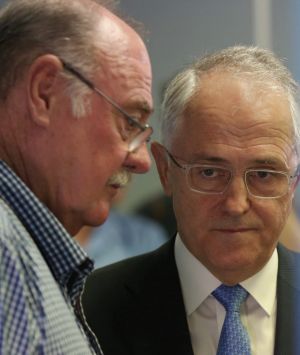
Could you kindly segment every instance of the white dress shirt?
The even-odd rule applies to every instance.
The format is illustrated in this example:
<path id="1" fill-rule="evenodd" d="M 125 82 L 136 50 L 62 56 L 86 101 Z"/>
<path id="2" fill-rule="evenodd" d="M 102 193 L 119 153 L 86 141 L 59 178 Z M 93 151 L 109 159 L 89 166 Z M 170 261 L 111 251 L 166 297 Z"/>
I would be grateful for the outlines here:
<path id="1" fill-rule="evenodd" d="M 226 313 L 224 308 L 211 294 L 221 283 L 218 279 L 209 272 L 207 268 L 202 265 L 199 260 L 194 257 L 184 245 L 179 235 L 177 235 L 175 245 L 175 258 L 179 274 L 181 285 L 193 350 L 195 355 L 216 355 L 219 338 Z M 249 334 L 252 355 L 272 355 L 274 351 L 277 302 L 276 297 L 277 274 L 278 268 L 278 256 L 276 248 L 274 253 L 264 268 L 255 275 L 248 279 L 240 283 L 249 293 L 248 298 L 241 308 L 241 319 Z"/>

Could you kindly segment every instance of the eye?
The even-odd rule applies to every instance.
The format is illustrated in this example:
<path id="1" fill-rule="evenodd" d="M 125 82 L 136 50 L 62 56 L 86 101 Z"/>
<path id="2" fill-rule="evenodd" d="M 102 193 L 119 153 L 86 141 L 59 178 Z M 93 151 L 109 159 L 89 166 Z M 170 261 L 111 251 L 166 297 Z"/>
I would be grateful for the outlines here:
<path id="1" fill-rule="evenodd" d="M 139 133 L 140 129 L 137 124 L 138 120 L 138 118 L 124 114 L 123 114 L 121 118 L 122 119 L 121 126 L 121 134 L 123 138 L 125 141 L 129 141 L 132 139 Z M 137 122 L 134 121 L 136 120 Z"/>
<path id="2" fill-rule="evenodd" d="M 262 179 L 266 179 L 272 175 L 272 173 L 267 171 L 263 171 L 264 170 L 260 171 L 257 171 L 256 174 L 258 178 Z"/>
<path id="3" fill-rule="evenodd" d="M 205 168 L 204 170 L 203 168 L 201 172 L 200 170 L 201 174 L 202 175 L 204 176 L 202 177 L 214 177 L 218 176 L 218 174 L 217 169 L 211 168 Z"/>
<path id="4" fill-rule="evenodd" d="M 127 128 L 130 129 L 135 128 L 136 126 L 135 120 L 136 120 L 138 119 L 132 116 L 126 116 L 124 117 L 127 122 Z"/>
<path id="5" fill-rule="evenodd" d="M 257 171 L 253 171 L 248 175 L 254 179 L 261 180 L 261 181 L 266 180 L 273 178 L 274 178 L 278 175 L 276 171 L 260 170 L 255 170 Z"/>
<path id="6" fill-rule="evenodd" d="M 257 170 L 249 172 L 248 178 L 254 183 L 254 182 L 259 183 L 263 183 L 270 184 L 279 180 L 283 178 L 285 179 L 286 178 L 285 175 L 275 171 L 265 170 Z"/>
<path id="7" fill-rule="evenodd" d="M 231 173 L 226 170 L 221 168 L 216 167 L 204 166 L 196 166 L 198 167 L 193 167 L 192 170 L 193 174 L 197 175 L 199 177 L 197 178 L 207 179 L 211 179 L 228 178 L 228 177 L 230 174 Z"/>

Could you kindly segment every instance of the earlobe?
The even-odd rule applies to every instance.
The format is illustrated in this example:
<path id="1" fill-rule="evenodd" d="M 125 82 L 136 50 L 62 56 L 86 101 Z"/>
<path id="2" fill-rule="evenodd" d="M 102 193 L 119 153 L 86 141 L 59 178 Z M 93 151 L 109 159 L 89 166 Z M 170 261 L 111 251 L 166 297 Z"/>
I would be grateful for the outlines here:
<path id="1" fill-rule="evenodd" d="M 157 142 L 153 142 L 151 146 L 151 151 L 154 157 L 156 164 L 157 169 L 159 174 L 160 180 L 165 192 L 168 196 L 172 196 L 172 190 L 169 178 L 169 165 L 167 157 L 165 153 L 165 151 L 162 145 Z"/>
<path id="2" fill-rule="evenodd" d="M 58 73 L 61 69 L 62 65 L 59 59 L 53 55 L 43 55 L 45 56 L 38 57 L 32 64 L 29 70 L 28 75 L 27 93 L 28 97 L 29 105 L 31 112 L 31 117 L 35 124 L 46 127 L 50 124 L 50 118 L 51 106 L 55 92 L 55 86 L 57 82 Z"/>

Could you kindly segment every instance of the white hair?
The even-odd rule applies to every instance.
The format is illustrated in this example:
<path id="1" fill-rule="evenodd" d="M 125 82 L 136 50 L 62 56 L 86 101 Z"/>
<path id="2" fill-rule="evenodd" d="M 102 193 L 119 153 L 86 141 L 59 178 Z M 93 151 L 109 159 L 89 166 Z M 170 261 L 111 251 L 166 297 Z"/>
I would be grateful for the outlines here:
<path id="1" fill-rule="evenodd" d="M 201 85 L 201 80 L 204 74 L 214 71 L 228 72 L 241 77 L 246 77 L 255 83 L 259 83 L 263 87 L 274 89 L 286 95 L 289 104 L 294 130 L 294 142 L 296 151 L 299 152 L 300 140 L 300 123 L 298 103 L 298 87 L 291 74 L 282 62 L 270 51 L 256 47 L 248 46 L 234 46 L 209 55 L 204 56 L 187 68 L 175 76 L 166 89 L 162 105 L 161 118 L 161 136 L 163 144 L 169 146 L 174 132 L 185 110 Z"/>

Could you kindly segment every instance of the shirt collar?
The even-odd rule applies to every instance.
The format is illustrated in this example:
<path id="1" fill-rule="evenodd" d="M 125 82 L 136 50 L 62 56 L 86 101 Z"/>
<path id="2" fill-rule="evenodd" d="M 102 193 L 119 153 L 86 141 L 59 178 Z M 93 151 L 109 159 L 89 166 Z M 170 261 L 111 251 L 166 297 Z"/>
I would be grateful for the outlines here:
<path id="1" fill-rule="evenodd" d="M 266 313 L 270 316 L 272 312 L 273 307 L 276 300 L 277 279 L 278 267 L 278 253 L 276 247 L 271 257 L 264 267 L 257 273 L 248 279 L 240 283 L 256 301 Z M 267 286 L 267 293 L 266 290 L 266 284 Z"/>
<path id="2" fill-rule="evenodd" d="M 188 315 L 194 312 L 199 306 L 221 283 L 215 276 L 211 274 L 209 270 L 186 248 L 178 233 L 175 242 L 175 258 L 181 284 L 184 302 L 187 314 Z M 265 266 L 256 274 L 250 278 L 240 283 L 264 310 L 269 315 L 271 314 L 276 298 L 277 272 L 278 270 L 278 258 L 277 251 L 276 248 L 271 257 Z M 266 288 L 268 284 L 268 292 L 265 292 Z"/>
<path id="3" fill-rule="evenodd" d="M 76 297 L 83 287 L 83 280 L 91 271 L 93 267 L 93 263 L 87 256 L 83 250 L 72 238 L 53 214 L 46 206 L 42 204 L 32 192 L 10 168 L 2 161 L 0 161 L 0 196 L 10 207 L 18 217 L 37 245 L 53 274 L 62 287 L 66 287 L 71 298 Z"/>

